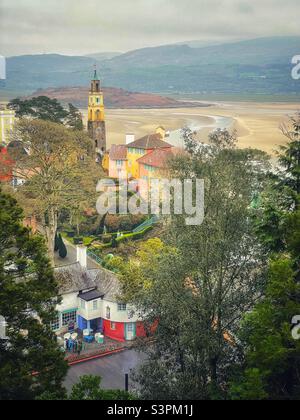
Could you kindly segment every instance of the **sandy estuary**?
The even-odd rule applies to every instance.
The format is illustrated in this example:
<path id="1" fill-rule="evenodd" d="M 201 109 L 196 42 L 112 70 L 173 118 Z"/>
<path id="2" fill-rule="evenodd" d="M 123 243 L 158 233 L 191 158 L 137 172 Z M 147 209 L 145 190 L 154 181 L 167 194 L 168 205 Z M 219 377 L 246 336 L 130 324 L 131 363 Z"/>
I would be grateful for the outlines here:
<path id="1" fill-rule="evenodd" d="M 285 143 L 286 139 L 280 131 L 280 126 L 288 121 L 288 117 L 300 110 L 300 104 L 294 103 L 265 103 L 243 102 L 221 102 L 208 107 L 169 109 L 107 109 L 106 114 L 108 147 L 112 144 L 124 144 L 126 133 L 134 133 L 137 138 L 147 134 L 155 132 L 156 127 L 162 125 L 180 142 L 180 131 L 182 127 L 188 126 L 199 132 L 198 137 L 205 142 L 209 133 L 216 128 L 236 129 L 240 147 L 258 148 L 272 154 L 278 146 Z"/>

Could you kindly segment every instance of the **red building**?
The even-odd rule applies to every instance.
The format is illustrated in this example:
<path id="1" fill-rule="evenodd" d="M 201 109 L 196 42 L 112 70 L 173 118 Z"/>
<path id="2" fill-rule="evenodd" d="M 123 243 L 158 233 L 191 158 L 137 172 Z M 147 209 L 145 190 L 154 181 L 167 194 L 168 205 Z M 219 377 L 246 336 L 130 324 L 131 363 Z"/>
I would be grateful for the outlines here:
<path id="1" fill-rule="evenodd" d="M 7 150 L 7 148 L 3 146 L 0 146 L 0 182 L 11 182 L 13 178 L 13 170 L 14 162 L 9 156 Z"/>

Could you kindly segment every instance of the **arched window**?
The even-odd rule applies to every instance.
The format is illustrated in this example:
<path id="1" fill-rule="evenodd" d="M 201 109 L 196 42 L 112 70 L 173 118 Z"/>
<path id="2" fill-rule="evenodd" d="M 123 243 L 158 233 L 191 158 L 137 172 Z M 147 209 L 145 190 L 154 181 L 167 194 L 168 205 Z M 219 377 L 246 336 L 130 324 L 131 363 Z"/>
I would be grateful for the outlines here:
<path id="1" fill-rule="evenodd" d="M 101 113 L 100 110 L 97 110 L 96 113 L 96 119 L 99 120 L 100 120 Z"/>

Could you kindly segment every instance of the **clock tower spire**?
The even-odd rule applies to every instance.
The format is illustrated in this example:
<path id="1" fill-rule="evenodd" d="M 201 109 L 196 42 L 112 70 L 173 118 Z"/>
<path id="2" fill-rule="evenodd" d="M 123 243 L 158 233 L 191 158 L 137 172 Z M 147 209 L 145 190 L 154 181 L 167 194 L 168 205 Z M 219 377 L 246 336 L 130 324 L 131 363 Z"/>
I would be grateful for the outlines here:
<path id="1" fill-rule="evenodd" d="M 96 153 L 97 155 L 102 156 L 106 150 L 106 132 L 105 121 L 104 104 L 103 93 L 101 89 L 100 80 L 97 73 L 97 68 L 95 65 L 94 73 L 93 77 L 91 81 L 91 85 L 89 94 L 88 115 L 88 132 L 91 138 L 94 140 Z"/>

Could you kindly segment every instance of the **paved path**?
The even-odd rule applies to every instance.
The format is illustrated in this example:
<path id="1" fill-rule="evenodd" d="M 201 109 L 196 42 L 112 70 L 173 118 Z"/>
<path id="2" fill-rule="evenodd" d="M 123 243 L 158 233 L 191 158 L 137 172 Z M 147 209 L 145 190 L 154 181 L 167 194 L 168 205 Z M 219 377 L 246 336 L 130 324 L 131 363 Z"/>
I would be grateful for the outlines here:
<path id="1" fill-rule="evenodd" d="M 99 359 L 72 366 L 69 370 L 67 377 L 65 381 L 65 385 L 68 391 L 71 390 L 72 386 L 79 381 L 80 376 L 87 375 L 94 375 L 102 377 L 102 387 L 106 389 L 124 389 L 125 379 L 125 373 L 130 373 L 130 370 L 140 365 L 143 360 L 145 360 L 145 355 L 134 350 L 126 350 L 126 351 L 108 356 L 103 357 Z M 129 385 L 132 390 L 133 385 L 130 381 L 130 376 L 129 379 Z"/>
<path id="2" fill-rule="evenodd" d="M 64 241 L 68 251 L 68 255 L 65 259 L 61 259 L 58 254 L 57 252 L 55 255 L 55 263 L 56 267 L 63 266 L 64 266 L 75 263 L 77 259 L 77 254 L 76 247 L 72 244 L 64 239 Z M 87 257 L 87 268 L 90 269 L 98 269 L 100 266 L 94 260 L 89 257 Z"/>

